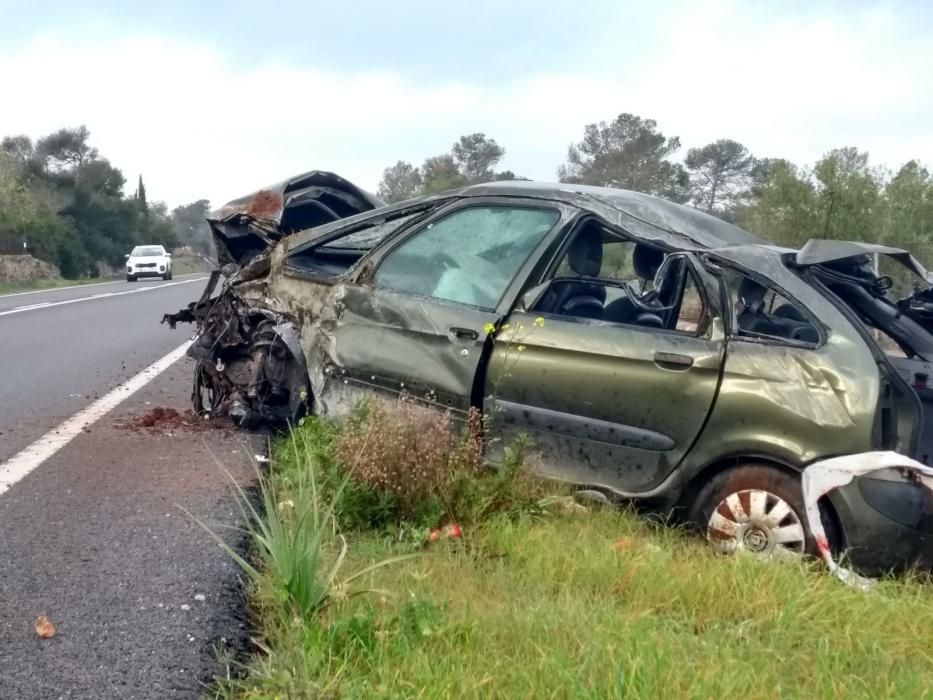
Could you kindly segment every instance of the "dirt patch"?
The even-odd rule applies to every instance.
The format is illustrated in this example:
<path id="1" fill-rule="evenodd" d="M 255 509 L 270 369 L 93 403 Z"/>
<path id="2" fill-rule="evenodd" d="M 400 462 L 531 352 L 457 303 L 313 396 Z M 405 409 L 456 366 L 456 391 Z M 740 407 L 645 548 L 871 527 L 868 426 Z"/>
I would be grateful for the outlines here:
<path id="1" fill-rule="evenodd" d="M 229 421 L 224 419 L 206 419 L 189 410 L 181 412 L 173 408 L 157 406 L 141 415 L 134 415 L 115 421 L 116 427 L 128 430 L 162 432 L 180 430 L 185 430 L 194 432 L 218 430 L 225 430 L 232 431 L 233 427 Z"/>

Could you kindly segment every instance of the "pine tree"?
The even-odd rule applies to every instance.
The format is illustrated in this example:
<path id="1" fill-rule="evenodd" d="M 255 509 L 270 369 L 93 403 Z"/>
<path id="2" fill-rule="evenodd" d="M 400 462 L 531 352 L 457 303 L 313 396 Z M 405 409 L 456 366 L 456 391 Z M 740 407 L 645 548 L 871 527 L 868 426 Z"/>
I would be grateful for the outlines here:
<path id="1" fill-rule="evenodd" d="M 141 210 L 144 216 L 148 216 L 148 206 L 146 196 L 146 192 L 142 177 L 140 174 L 138 182 L 138 187 L 135 196 L 138 201 Z"/>

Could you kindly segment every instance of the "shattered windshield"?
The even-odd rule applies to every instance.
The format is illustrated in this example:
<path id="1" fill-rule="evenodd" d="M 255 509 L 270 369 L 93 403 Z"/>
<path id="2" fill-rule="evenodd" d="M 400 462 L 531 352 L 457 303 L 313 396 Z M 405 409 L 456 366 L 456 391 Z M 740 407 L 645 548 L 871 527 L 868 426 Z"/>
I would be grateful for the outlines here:
<path id="1" fill-rule="evenodd" d="M 506 288 L 533 249 L 553 226 L 559 214 L 552 210 L 504 207 L 472 207 L 457 211 L 433 223 L 390 253 L 376 273 L 375 281 L 378 285 L 419 295 L 491 309 L 495 307 Z"/>
<path id="2" fill-rule="evenodd" d="M 424 212 L 420 211 L 393 219 L 359 230 L 320 246 L 324 250 L 370 250 L 388 236 L 417 217 L 422 216 Z"/>

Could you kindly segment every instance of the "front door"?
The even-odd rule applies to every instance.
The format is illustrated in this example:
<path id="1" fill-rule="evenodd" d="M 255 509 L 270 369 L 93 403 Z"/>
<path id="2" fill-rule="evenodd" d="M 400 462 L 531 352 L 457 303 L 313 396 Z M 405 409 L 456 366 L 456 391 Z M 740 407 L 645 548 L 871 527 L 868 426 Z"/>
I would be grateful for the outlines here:
<path id="1" fill-rule="evenodd" d="M 489 334 L 507 306 L 503 300 L 534 251 L 561 217 L 558 211 L 547 207 L 492 204 L 467 206 L 440 214 L 400 241 L 392 240 L 373 256 L 374 270 L 362 281 L 346 285 L 334 331 L 333 366 L 326 369 L 336 375 L 331 381 L 393 397 L 401 395 L 454 411 L 460 418 L 466 415 L 473 400 L 480 401 L 482 392 L 473 390 Z"/>
<path id="2" fill-rule="evenodd" d="M 657 289 L 649 296 L 632 294 L 635 285 L 629 285 L 629 298 L 647 303 L 645 308 L 619 316 L 625 322 L 605 321 L 597 310 L 620 306 L 620 285 L 593 272 L 585 283 L 556 280 L 551 284 L 575 283 L 580 294 L 560 311 L 519 311 L 511 315 L 496 341 L 486 385 L 486 411 L 493 417 L 494 433 L 506 442 L 525 432 L 537 448 L 535 459 L 544 475 L 581 485 L 606 487 L 624 494 L 648 494 L 669 476 L 698 436 L 715 399 L 723 360 L 724 334 L 717 301 L 715 282 L 691 255 L 669 255 L 658 275 Z M 587 318 L 574 316 L 574 309 L 586 309 Z M 567 296 L 558 291 L 543 297 Z"/>

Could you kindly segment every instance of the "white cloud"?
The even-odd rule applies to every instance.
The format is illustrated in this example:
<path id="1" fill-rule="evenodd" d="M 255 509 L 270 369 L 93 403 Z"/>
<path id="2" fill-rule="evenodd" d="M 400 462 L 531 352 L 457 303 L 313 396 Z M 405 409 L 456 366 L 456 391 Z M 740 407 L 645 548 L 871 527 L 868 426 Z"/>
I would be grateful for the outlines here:
<path id="1" fill-rule="evenodd" d="M 8 102 L 0 113 L 0 134 L 27 133 L 36 137 L 66 125 L 87 124 L 99 149 L 133 181 L 142 171 L 151 196 L 176 204 L 204 196 L 217 204 L 268 183 L 314 167 L 334 170 L 366 187 L 374 189 L 383 168 L 399 158 L 414 161 L 444 151 L 461 132 L 484 131 L 508 148 L 506 167 L 537 179 L 552 179 L 569 142 L 579 137 L 583 125 L 627 111 L 656 119 L 664 133 L 680 135 L 685 148 L 725 136 L 741 140 L 756 153 L 810 163 L 831 147 L 856 145 L 871 152 L 874 161 L 895 167 L 913 156 L 933 165 L 933 99 L 928 80 L 933 71 L 933 45 L 904 19 L 884 11 L 833 13 L 826 11 L 794 16 L 763 13 L 727 3 L 712 11 L 707 4 L 666 18 L 663 28 L 654 27 L 650 51 L 643 46 L 636 55 L 606 38 L 584 65 L 572 65 L 559 75 L 512 74 L 502 83 L 423 85 L 387 69 L 353 74 L 320 67 L 269 62 L 245 66 L 230 55 L 167 37 L 137 36 L 91 42 L 64 34 L 46 35 L 16 49 L 0 49 L 0 69 Z"/>

